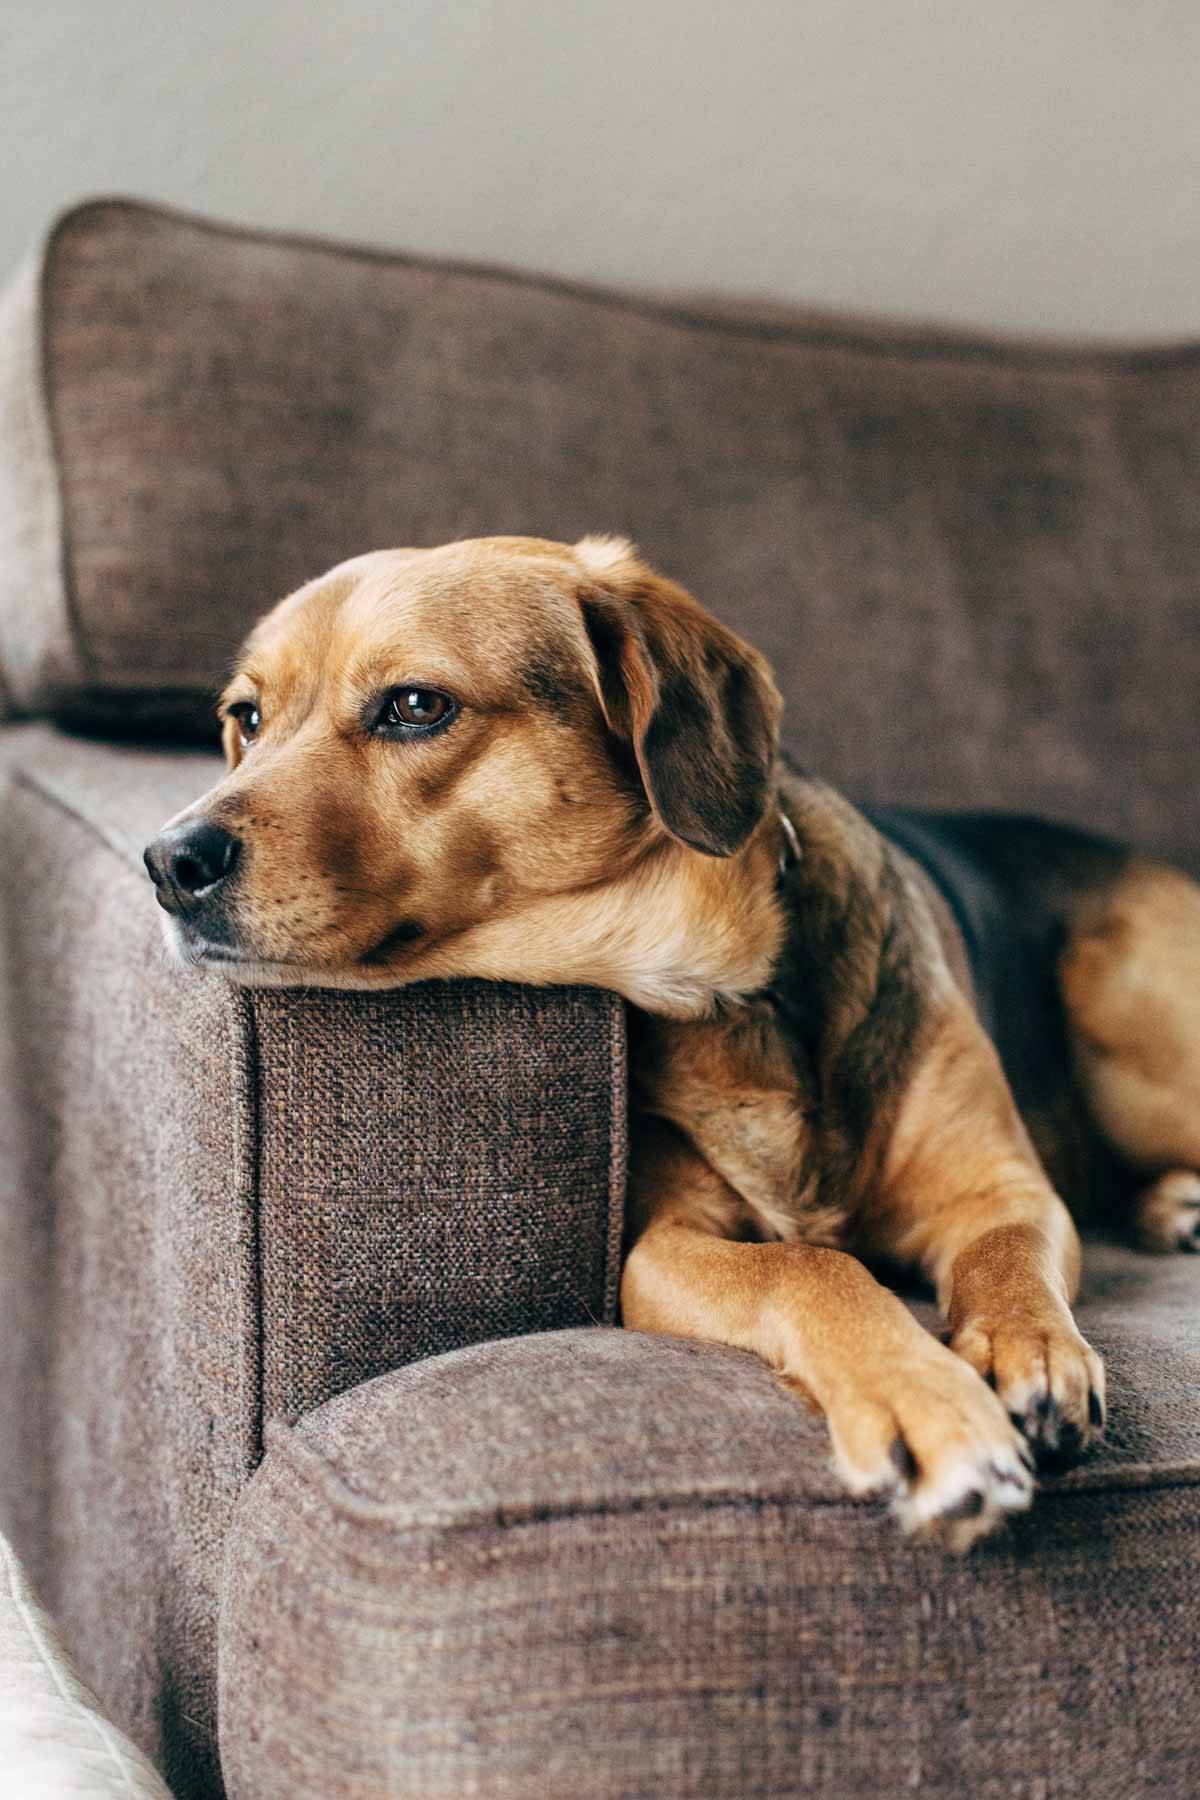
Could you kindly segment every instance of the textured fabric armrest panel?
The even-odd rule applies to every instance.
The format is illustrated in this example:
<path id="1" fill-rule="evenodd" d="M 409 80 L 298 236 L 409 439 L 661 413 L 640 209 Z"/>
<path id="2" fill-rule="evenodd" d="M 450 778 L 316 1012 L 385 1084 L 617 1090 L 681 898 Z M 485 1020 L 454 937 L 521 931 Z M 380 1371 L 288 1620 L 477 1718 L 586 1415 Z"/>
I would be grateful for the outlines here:
<path id="1" fill-rule="evenodd" d="M 461 1344 L 572 1323 L 611 1322 L 615 1315 L 624 1164 L 624 1015 L 611 999 L 586 990 L 540 990 L 500 984 L 428 984 L 394 995 L 273 991 L 242 999 L 249 1092 L 254 1094 L 263 1322 L 263 1411 L 266 1418 L 301 1412 L 381 1371 Z"/>
<path id="2" fill-rule="evenodd" d="M 0 1510 L 60 1624 L 69 1650 L 115 1719 L 155 1757 L 180 1796 L 216 1794 L 214 1618 L 222 1542 L 236 1497 L 259 1459 L 264 1420 L 312 1406 L 365 1377 L 459 1343 L 613 1317 L 624 1168 L 624 1025 L 619 1003 L 595 992 L 451 984 L 376 996 L 311 991 L 252 993 L 169 969 L 136 845 L 210 773 L 206 762 L 75 743 L 39 725 L 9 735 L 0 815 L 3 970 L 0 1089 Z"/>

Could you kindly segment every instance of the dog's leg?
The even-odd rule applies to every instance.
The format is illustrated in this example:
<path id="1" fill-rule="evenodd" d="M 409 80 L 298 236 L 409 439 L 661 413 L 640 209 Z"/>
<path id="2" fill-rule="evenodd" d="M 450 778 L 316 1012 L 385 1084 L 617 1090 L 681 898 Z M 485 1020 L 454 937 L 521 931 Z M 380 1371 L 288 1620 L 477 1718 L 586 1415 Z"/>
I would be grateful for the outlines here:
<path id="1" fill-rule="evenodd" d="M 1135 1232 L 1146 1248 L 1200 1251 L 1200 886 L 1165 865 L 1135 862 L 1114 887 L 1082 904 L 1059 964 L 1059 977 L 1080 1081 L 1098 1129 L 1121 1158 L 1148 1181 L 1135 1204 Z"/>
<path id="2" fill-rule="evenodd" d="M 907 1089 L 881 1155 L 877 1182 L 861 1212 L 864 1246 L 921 1265 L 934 1282 L 950 1327 L 952 1348 L 992 1385 L 1034 1449 L 1051 1456 L 1073 1456 L 1104 1427 L 1104 1367 L 1075 1326 L 1071 1310 L 1079 1272 L 1079 1241 L 1066 1207 L 1050 1185 L 1021 1123 L 994 1049 L 966 1003 L 955 1000 L 943 1012 Z"/>
<path id="3" fill-rule="evenodd" d="M 829 1426 L 837 1469 L 852 1493 L 889 1495 L 905 1528 L 940 1538 L 954 1548 L 965 1548 L 1009 1512 L 1026 1508 L 1033 1492 L 1026 1451 L 996 1398 L 972 1370 L 920 1326 L 906 1307 L 849 1254 L 824 1247 L 731 1240 L 740 1209 L 740 1200 L 677 1133 L 650 1119 L 636 1133 L 633 1196 L 636 1240 L 627 1260 L 620 1294 L 626 1327 L 723 1343 L 755 1352 L 821 1407 Z"/>

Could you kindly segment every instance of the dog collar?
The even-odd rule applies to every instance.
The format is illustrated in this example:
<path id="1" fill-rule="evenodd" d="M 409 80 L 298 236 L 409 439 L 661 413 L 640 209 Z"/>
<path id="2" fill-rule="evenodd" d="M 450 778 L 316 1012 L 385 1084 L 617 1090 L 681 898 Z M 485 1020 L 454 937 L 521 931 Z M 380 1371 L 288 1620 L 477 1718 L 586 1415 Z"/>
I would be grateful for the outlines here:
<path id="1" fill-rule="evenodd" d="M 779 873 L 782 877 L 792 865 L 800 861 L 803 854 L 795 828 L 787 814 L 780 807 L 779 812 L 779 822 L 782 829 L 782 840 L 779 854 L 778 867 Z"/>

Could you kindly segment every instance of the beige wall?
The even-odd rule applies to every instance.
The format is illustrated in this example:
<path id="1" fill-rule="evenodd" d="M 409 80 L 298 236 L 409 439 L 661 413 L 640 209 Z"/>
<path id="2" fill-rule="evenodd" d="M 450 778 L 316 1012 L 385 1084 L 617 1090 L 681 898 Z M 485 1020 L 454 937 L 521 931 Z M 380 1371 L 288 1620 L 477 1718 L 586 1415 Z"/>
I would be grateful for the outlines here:
<path id="1" fill-rule="evenodd" d="M 1053 332 L 1181 334 L 1200 331 L 1200 9 L 1195 0 L 836 0 L 390 0 L 157 0 L 1 0 L 0 94 L 6 147 L 0 186 L 0 262 L 6 270 L 52 210 L 86 192 L 125 190 L 248 221 L 529 265 L 605 281 L 765 292 L 815 303 Z"/>

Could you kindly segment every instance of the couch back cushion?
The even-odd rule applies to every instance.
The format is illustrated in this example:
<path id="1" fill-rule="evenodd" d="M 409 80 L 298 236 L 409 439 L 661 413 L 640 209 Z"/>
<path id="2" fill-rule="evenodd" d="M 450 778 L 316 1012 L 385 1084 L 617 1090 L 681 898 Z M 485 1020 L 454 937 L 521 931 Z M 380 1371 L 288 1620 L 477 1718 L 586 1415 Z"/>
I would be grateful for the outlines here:
<path id="1" fill-rule="evenodd" d="M 1056 350 L 758 310 L 660 304 L 542 279 L 244 231 L 111 200 L 68 213 L 6 303 L 0 383 L 0 650 L 10 712 L 46 712 L 96 728 L 208 732 L 213 694 L 246 627 L 276 597 L 340 559 L 372 547 L 511 531 L 572 539 L 589 530 L 621 530 L 770 656 L 788 702 L 787 739 L 802 761 L 863 799 L 1036 809 L 1182 852 L 1200 846 L 1193 778 L 1200 644 L 1196 602 L 1200 562 L 1200 349 Z"/>

